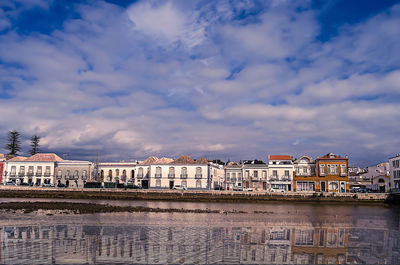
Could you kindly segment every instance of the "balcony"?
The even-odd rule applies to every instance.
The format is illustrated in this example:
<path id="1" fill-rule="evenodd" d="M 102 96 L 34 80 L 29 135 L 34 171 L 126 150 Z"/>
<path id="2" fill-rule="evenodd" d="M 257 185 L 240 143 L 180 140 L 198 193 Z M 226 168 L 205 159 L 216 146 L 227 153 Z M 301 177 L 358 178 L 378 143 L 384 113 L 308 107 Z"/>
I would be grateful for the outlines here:
<path id="1" fill-rule="evenodd" d="M 37 176 L 35 177 L 41 177 L 42 175 L 42 173 L 41 172 L 37 172 L 35 175 Z"/>
<path id="2" fill-rule="evenodd" d="M 326 176 L 326 173 L 325 172 L 321 172 L 320 171 L 319 176 Z"/>
<path id="3" fill-rule="evenodd" d="M 162 174 L 160 173 L 156 173 L 155 176 L 155 178 L 162 178 Z"/>
<path id="4" fill-rule="evenodd" d="M 187 179 L 187 174 L 181 174 L 180 177 L 182 179 Z"/>
<path id="5" fill-rule="evenodd" d="M 171 178 L 175 178 L 175 174 L 168 174 L 168 178 L 173 179 Z"/>
<path id="6" fill-rule="evenodd" d="M 195 174 L 195 179 L 201 179 L 202 178 L 202 174 Z"/>
<path id="7" fill-rule="evenodd" d="M 344 177 L 348 175 L 347 174 L 346 172 L 342 172 L 341 174 L 340 172 L 340 176 Z"/>
<path id="8" fill-rule="evenodd" d="M 16 177 L 16 173 L 10 173 L 10 177 L 15 178 Z"/>
<path id="9" fill-rule="evenodd" d="M 140 172 L 137 176 L 138 179 L 143 179 L 143 174 L 140 174 Z"/>
<path id="10" fill-rule="evenodd" d="M 32 176 L 33 178 L 34 173 L 33 172 L 29 172 L 28 171 L 27 176 L 31 178 Z"/>
<path id="11" fill-rule="evenodd" d="M 83 175 L 82 178 L 82 180 L 87 180 L 87 175 Z"/>
<path id="12" fill-rule="evenodd" d="M 23 172 L 19 172 L 18 175 L 20 177 L 24 177 L 25 173 Z"/>
<path id="13" fill-rule="evenodd" d="M 62 179 L 62 175 L 57 175 L 56 178 L 58 180 Z"/>
<path id="14" fill-rule="evenodd" d="M 49 172 L 45 172 L 47 173 L 44 173 L 44 177 L 50 177 L 50 173 Z"/>

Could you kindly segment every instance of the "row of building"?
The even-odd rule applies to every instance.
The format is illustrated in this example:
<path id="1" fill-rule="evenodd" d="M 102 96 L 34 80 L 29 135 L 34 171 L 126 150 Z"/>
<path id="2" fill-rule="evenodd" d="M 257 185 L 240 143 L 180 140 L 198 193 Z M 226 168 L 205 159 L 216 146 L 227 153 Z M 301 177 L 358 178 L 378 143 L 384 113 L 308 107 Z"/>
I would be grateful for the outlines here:
<path id="1" fill-rule="evenodd" d="M 41 153 L 28 157 L 16 156 L 8 159 L 0 154 L 0 183 L 14 183 L 18 185 L 44 186 L 81 187 L 99 186 L 107 188 L 120 187 L 135 185 L 145 189 L 171 189 L 178 187 L 195 190 L 210 190 L 214 189 L 231 190 L 251 189 L 255 191 L 269 191 L 284 192 L 288 191 L 305 192 L 348 192 L 352 185 L 362 184 L 357 177 L 361 173 L 348 166 L 348 156 L 344 157 L 330 153 L 314 159 L 309 156 L 304 155 L 297 159 L 293 159 L 290 155 L 269 155 L 267 164 L 259 160 L 249 160 L 238 163 L 232 162 L 223 165 L 201 158 L 195 160 L 183 154 L 178 159 L 150 157 L 143 161 L 94 163 L 89 161 L 65 160 L 53 153 Z M 389 160 L 384 166 L 389 168 L 382 174 L 375 174 L 373 180 L 379 188 L 384 187 L 383 191 L 398 190 L 400 186 L 400 154 Z"/>

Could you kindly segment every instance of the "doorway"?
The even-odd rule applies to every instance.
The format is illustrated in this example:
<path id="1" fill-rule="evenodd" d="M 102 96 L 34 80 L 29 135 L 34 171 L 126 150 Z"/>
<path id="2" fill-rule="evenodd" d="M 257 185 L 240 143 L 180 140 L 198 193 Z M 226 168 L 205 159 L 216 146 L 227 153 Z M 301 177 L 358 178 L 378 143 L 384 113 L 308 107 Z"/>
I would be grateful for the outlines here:
<path id="1" fill-rule="evenodd" d="M 144 189 L 148 189 L 149 187 L 149 180 L 142 180 L 142 188 Z"/>
<path id="2" fill-rule="evenodd" d="M 323 180 L 323 182 L 321 182 L 321 191 L 324 192 L 326 191 L 326 184 Z"/>
<path id="3" fill-rule="evenodd" d="M 172 189 L 174 188 L 174 181 L 170 181 L 169 184 L 169 188 Z"/>

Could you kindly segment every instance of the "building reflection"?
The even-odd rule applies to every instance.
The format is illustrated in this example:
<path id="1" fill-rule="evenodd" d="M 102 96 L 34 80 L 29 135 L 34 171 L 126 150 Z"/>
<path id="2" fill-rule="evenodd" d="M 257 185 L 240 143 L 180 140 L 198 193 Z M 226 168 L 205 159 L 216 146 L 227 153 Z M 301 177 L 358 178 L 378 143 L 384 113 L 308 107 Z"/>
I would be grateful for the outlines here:
<path id="1" fill-rule="evenodd" d="M 62 225 L 0 226 L 0 264 L 27 263 L 104 263 L 124 263 L 157 264 L 173 263 L 186 264 L 206 264 L 215 263 L 230 264 L 234 263 L 251 264 L 342 264 L 365 263 L 385 263 L 398 264 L 400 260 L 399 248 L 400 244 L 398 227 L 390 230 L 385 224 L 365 226 L 358 224 L 335 226 L 327 224 L 311 224 L 291 225 L 283 223 L 263 226 L 229 227 L 197 227 L 141 226 L 137 225 L 121 226 L 103 226 L 74 224 Z"/>

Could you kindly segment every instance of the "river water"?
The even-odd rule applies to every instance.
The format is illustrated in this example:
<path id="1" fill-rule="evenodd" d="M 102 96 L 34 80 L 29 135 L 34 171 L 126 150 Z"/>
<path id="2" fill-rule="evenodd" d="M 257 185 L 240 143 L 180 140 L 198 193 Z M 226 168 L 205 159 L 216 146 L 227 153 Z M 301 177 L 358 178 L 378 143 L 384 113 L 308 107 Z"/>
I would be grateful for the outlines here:
<path id="1" fill-rule="evenodd" d="M 76 215 L 72 214 L 55 214 L 51 215 L 47 212 L 35 212 L 25 214 L 21 212 L 1 212 L 0 217 L 0 263 L 5 264 L 25 263 L 30 264 L 80 264 L 84 263 L 95 264 L 124 263 L 147 264 L 298 264 L 352 264 L 357 263 L 380 264 L 400 264 L 400 211 L 398 207 L 380 206 L 363 206 L 328 204 L 305 204 L 284 203 L 256 204 L 156 202 L 140 201 L 95 201 L 96 203 L 167 208 L 206 209 L 222 209 L 228 211 L 244 211 L 248 213 L 195 214 L 187 213 L 117 213 Z M 17 201 L 19 199 L 0 199 L 0 202 Z M 37 201 L 51 201 L 47 199 L 37 199 Z M 61 203 L 65 200 L 50 200 Z"/>

